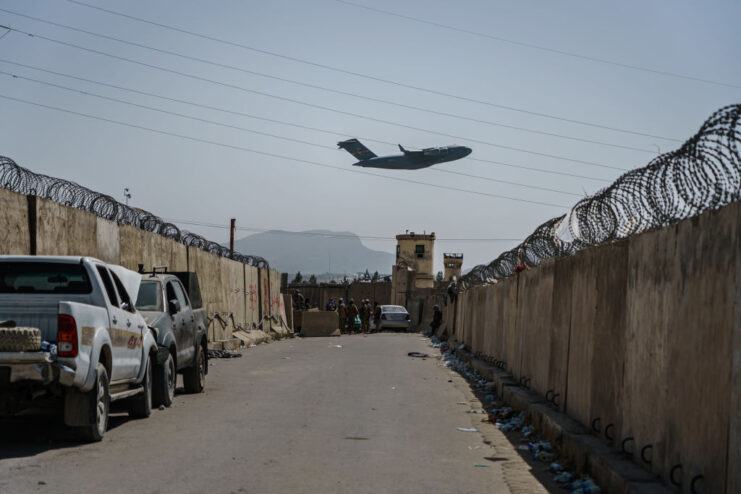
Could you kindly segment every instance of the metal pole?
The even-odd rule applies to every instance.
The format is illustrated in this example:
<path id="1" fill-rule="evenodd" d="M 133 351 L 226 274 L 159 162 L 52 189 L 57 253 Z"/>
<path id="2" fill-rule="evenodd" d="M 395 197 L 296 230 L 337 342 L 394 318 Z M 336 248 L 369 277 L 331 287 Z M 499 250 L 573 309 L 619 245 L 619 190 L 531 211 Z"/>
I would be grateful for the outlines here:
<path id="1" fill-rule="evenodd" d="M 234 251 L 234 241 L 235 229 L 236 219 L 232 218 L 230 222 L 230 255 L 234 256 L 233 255 Z"/>

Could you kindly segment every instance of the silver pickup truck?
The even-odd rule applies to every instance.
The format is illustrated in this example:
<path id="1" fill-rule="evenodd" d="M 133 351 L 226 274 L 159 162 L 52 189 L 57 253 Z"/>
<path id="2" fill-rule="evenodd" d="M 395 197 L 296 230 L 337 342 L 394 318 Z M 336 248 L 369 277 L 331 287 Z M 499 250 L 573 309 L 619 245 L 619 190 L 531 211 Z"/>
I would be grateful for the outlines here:
<path id="1" fill-rule="evenodd" d="M 90 441 L 100 441 L 107 430 L 110 402 L 126 399 L 132 417 L 147 417 L 151 412 L 152 365 L 157 353 L 157 344 L 141 314 L 136 310 L 131 294 L 137 295 L 141 276 L 135 272 L 88 257 L 0 256 L 0 414 L 10 415 L 35 404 L 63 404 L 65 424 L 76 427 L 81 438 Z"/>

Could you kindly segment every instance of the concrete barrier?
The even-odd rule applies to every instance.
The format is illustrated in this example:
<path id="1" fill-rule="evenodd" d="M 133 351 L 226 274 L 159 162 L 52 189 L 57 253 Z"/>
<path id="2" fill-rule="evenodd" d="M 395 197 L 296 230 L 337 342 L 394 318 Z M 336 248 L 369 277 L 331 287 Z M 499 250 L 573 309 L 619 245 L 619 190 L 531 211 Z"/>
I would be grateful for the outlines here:
<path id="1" fill-rule="evenodd" d="M 315 337 L 340 336 L 340 331 L 338 321 L 337 313 L 332 311 L 306 311 L 302 313 L 302 325 L 301 334 L 305 337 Z"/>
<path id="2" fill-rule="evenodd" d="M 598 441 L 616 453 L 623 445 L 641 467 L 652 472 L 668 483 L 673 469 L 686 492 L 694 479 L 700 492 L 741 492 L 741 355 L 741 203 L 735 203 L 671 226 L 637 235 L 626 240 L 581 251 L 573 256 L 552 260 L 495 284 L 472 288 L 459 294 L 445 318 L 448 333 L 471 351 L 505 362 L 516 384 L 522 378 L 539 400 L 556 396 L 555 404 L 593 434 L 588 441 Z"/>
<path id="3" fill-rule="evenodd" d="M 29 206 L 27 197 L 23 195 L 0 188 L 0 210 L 2 213 L 0 216 L 0 229 L 3 233 L 3 238 L 0 244 L 0 254 L 4 255 L 11 254 L 24 254 L 26 255 L 31 253 L 31 236 L 29 230 Z"/>
<path id="4" fill-rule="evenodd" d="M 266 337 L 287 336 L 291 332 L 286 326 L 285 306 L 280 295 L 279 273 L 273 271 L 263 270 L 211 254 L 195 247 L 189 247 L 157 234 L 106 220 L 84 211 L 61 205 L 53 201 L 33 196 L 25 196 L 0 188 L 0 228 L 5 238 L 0 244 L 0 254 L 21 254 L 91 256 L 135 270 L 142 263 L 146 269 L 162 265 L 167 266 L 172 271 L 193 271 L 198 272 L 204 307 L 210 317 L 219 314 L 228 324 L 212 323 L 209 328 L 209 339 L 216 346 L 229 348 L 240 342 L 233 338 L 233 331 L 255 329 L 264 318 L 272 317 L 277 323 L 265 318 L 263 325 Z M 248 341 L 264 341 L 263 335 L 254 333 Z M 261 287 L 265 296 L 261 297 Z"/>

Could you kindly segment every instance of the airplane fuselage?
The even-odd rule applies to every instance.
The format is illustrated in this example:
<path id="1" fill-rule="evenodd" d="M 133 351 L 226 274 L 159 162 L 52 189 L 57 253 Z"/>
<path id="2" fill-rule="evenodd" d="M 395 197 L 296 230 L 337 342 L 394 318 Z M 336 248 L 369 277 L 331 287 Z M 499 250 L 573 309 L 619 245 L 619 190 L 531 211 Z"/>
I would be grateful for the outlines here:
<path id="1" fill-rule="evenodd" d="M 448 146 L 450 147 L 434 148 L 416 152 L 409 152 L 399 155 L 381 156 L 355 162 L 353 166 L 368 167 L 387 169 L 412 170 L 425 168 L 437 164 L 457 160 L 467 156 L 471 153 L 471 149 L 464 146 Z"/>

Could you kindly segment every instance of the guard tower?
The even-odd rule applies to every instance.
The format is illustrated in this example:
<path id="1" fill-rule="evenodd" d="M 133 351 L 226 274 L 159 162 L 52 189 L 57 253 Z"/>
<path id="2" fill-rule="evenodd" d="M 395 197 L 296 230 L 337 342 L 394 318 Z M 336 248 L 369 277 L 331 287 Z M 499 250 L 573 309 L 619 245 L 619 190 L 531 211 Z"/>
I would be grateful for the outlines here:
<path id="1" fill-rule="evenodd" d="M 447 281 L 451 281 L 455 276 L 455 279 L 460 279 L 462 273 L 463 253 L 444 253 L 444 279 Z"/>
<path id="2" fill-rule="evenodd" d="M 434 287 L 434 252 L 435 232 L 419 234 L 407 231 L 405 234 L 397 235 L 396 266 L 405 266 L 415 271 L 416 275 L 414 286 L 416 288 L 430 288 Z"/>

